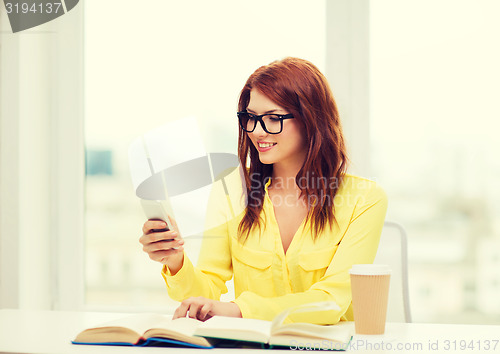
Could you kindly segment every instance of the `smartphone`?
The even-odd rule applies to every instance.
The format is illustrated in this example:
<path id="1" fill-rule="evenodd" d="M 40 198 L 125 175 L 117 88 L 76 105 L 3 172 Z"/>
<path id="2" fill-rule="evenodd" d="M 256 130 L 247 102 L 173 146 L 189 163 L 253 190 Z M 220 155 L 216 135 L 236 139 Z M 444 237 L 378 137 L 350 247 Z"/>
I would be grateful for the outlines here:
<path id="1" fill-rule="evenodd" d="M 160 230 L 154 230 L 157 231 L 161 231 L 174 230 L 170 220 L 168 217 L 167 208 L 165 201 L 159 200 L 151 200 L 141 199 L 141 204 L 144 212 L 147 218 L 150 219 L 161 220 L 166 222 L 168 229 Z"/>

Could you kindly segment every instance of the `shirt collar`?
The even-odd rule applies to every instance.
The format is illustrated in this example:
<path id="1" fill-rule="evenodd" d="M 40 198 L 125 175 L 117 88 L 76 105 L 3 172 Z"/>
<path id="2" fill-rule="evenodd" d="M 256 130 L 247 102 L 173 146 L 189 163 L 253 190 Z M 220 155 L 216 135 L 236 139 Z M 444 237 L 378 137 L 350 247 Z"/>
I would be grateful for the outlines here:
<path id="1" fill-rule="evenodd" d="M 272 181 L 272 180 L 271 176 L 267 181 L 264 187 L 265 187 L 265 192 L 267 195 L 268 191 L 268 188 L 270 185 Z"/>

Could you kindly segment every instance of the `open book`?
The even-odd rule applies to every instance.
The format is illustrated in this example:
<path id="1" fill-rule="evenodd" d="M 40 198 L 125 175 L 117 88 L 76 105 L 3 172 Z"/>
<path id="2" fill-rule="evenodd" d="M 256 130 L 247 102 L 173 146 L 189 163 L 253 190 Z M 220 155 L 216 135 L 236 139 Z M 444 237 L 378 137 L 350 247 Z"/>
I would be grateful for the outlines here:
<path id="1" fill-rule="evenodd" d="M 196 347 L 211 348 L 212 346 L 205 338 L 194 335 L 196 330 L 202 322 L 189 318 L 181 318 L 173 320 L 171 316 L 155 314 L 137 314 L 131 316 L 108 322 L 99 325 L 95 327 L 86 329 L 79 333 L 72 342 L 74 344 L 92 344 L 115 345 L 132 345 L 141 346 L 156 345 L 160 346 L 169 344 Z"/>
<path id="2" fill-rule="evenodd" d="M 323 302 L 305 305 L 286 310 L 277 316 L 272 322 L 262 320 L 215 316 L 204 322 L 188 318 L 183 318 L 172 320 L 170 316 L 151 314 L 140 314 L 102 324 L 96 327 L 87 329 L 79 333 L 72 343 L 77 344 L 136 345 L 178 345 L 202 348 L 211 348 L 218 345 L 231 346 L 253 343 L 263 348 L 284 347 L 291 349 L 297 349 L 309 347 L 324 350 L 345 350 L 352 336 L 353 326 L 349 323 L 341 323 L 329 326 L 324 326 L 305 323 L 297 323 L 283 324 L 284 320 L 292 313 L 339 309 L 334 302 Z"/>

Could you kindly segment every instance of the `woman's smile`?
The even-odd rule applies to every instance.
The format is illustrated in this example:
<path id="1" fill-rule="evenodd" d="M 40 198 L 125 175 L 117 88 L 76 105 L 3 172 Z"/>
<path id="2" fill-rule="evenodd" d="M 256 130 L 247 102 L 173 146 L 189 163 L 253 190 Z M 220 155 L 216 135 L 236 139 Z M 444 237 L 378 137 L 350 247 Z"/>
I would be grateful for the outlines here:
<path id="1" fill-rule="evenodd" d="M 257 148 L 259 152 L 265 152 L 270 150 L 275 146 L 278 144 L 274 142 L 262 142 L 258 141 L 257 144 Z"/>

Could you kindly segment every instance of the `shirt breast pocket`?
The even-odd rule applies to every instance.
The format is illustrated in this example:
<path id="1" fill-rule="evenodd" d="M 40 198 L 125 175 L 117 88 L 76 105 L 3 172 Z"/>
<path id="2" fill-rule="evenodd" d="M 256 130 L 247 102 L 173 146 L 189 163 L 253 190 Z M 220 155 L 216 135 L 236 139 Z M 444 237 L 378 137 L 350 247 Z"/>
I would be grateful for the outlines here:
<path id="1" fill-rule="evenodd" d="M 263 296 L 272 296 L 274 292 L 272 273 L 273 253 L 271 252 L 249 248 L 235 240 L 233 240 L 232 254 L 234 278 L 235 294 L 237 296 L 244 291 L 251 291 Z"/>
<path id="2" fill-rule="evenodd" d="M 301 271 L 302 284 L 306 290 L 313 284 L 319 281 L 323 277 L 335 254 L 338 247 L 336 244 L 334 247 L 330 247 L 326 249 L 308 252 L 304 252 L 299 255 L 299 264 Z"/>

